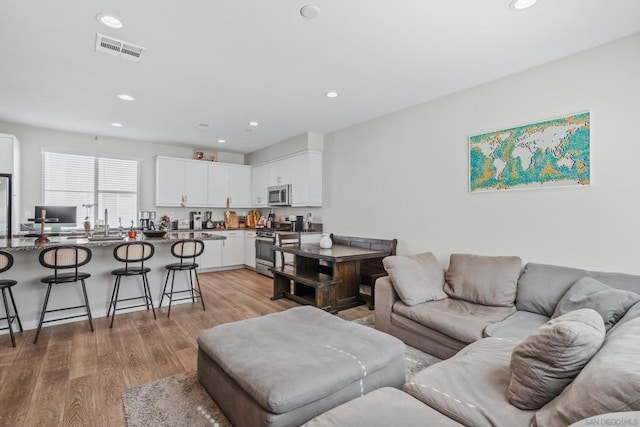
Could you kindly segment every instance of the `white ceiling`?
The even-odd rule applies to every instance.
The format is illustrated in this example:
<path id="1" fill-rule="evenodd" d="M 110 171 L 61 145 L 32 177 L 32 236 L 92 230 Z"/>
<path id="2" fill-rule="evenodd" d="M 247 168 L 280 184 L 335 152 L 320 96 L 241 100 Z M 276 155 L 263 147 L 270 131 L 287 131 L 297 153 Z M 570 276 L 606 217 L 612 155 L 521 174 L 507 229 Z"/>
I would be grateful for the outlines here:
<path id="1" fill-rule="evenodd" d="M 408 107 L 640 31 L 640 0 L 541 0 L 526 12 L 509 9 L 510 0 L 249 0 L 99 0 L 0 0 L 0 120 L 64 130 L 246 153 L 309 131 L 325 133 Z M 94 52 L 97 31 L 147 48 L 141 64 Z M 124 27 L 116 31 L 100 24 L 95 18 L 98 13 L 112 13 L 123 19 Z M 319 6 L 319 17 L 305 20 L 298 11 L 305 3 Z M 134 103 L 125 103 L 115 97 L 122 91 L 136 96 Z M 323 96 L 330 89 L 341 94 L 333 100 Z M 261 124 L 253 129 L 247 123 L 253 119 Z M 211 123 L 208 129 L 197 129 L 199 123 Z M 125 124 L 121 129 L 109 125 L 115 121 Z M 216 143 L 221 137 L 228 141 L 223 145 Z"/>

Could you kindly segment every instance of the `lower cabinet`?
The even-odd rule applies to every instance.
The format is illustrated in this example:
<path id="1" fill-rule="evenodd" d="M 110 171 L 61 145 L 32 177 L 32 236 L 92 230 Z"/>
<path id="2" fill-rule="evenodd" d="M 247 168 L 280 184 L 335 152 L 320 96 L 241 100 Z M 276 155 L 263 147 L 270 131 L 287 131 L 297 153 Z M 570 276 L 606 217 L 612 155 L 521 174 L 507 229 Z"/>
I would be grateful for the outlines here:
<path id="1" fill-rule="evenodd" d="M 251 231 L 245 230 L 244 235 L 244 264 L 249 267 L 254 268 L 256 267 L 256 256 L 255 243 L 256 231 Z"/>
<path id="2" fill-rule="evenodd" d="M 218 268 L 222 266 L 222 262 L 223 240 L 204 240 L 204 251 L 197 262 L 198 262 L 200 269 L 205 269 Z"/>
<path id="3" fill-rule="evenodd" d="M 234 230 L 232 231 L 224 231 L 220 234 L 225 235 L 226 239 L 222 241 L 223 245 L 222 254 L 222 265 L 223 267 L 239 265 L 243 265 L 245 256 L 244 247 L 244 230 Z"/>

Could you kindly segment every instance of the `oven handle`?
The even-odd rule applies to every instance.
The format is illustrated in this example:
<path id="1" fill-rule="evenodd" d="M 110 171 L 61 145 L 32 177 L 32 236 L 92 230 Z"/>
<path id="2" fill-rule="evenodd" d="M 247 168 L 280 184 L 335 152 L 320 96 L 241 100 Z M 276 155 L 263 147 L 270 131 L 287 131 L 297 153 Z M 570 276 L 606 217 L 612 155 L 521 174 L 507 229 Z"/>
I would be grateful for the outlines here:
<path id="1" fill-rule="evenodd" d="M 256 237 L 256 241 L 263 241 L 270 242 L 274 244 L 275 244 L 275 240 L 274 238 L 270 238 Z"/>

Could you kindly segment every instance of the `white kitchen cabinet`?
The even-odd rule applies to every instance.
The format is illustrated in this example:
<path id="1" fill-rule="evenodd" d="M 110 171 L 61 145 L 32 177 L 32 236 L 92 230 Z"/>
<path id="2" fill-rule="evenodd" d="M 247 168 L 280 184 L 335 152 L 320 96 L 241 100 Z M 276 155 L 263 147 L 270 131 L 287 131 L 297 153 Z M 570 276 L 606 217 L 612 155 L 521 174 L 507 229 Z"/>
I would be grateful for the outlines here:
<path id="1" fill-rule="evenodd" d="M 227 230 L 220 233 L 225 236 L 227 240 L 223 240 L 222 257 L 222 266 L 224 267 L 240 265 L 244 265 L 244 230 Z"/>
<path id="2" fill-rule="evenodd" d="M 229 177 L 229 181 L 228 191 L 231 207 L 251 207 L 251 166 L 228 164 Z"/>
<path id="3" fill-rule="evenodd" d="M 244 265 L 252 268 L 256 268 L 256 257 L 255 242 L 256 232 L 254 231 L 244 230 Z"/>
<path id="4" fill-rule="evenodd" d="M 195 207 L 200 207 L 207 206 L 208 163 L 200 161 L 161 157 L 157 157 L 156 162 L 156 206 L 180 206 Z"/>
<path id="5" fill-rule="evenodd" d="M 255 207 L 267 207 L 268 196 L 267 189 L 269 185 L 269 181 L 270 165 L 267 163 L 251 167 L 251 204 Z"/>
<path id="6" fill-rule="evenodd" d="M 17 233 L 20 229 L 20 218 L 21 214 L 20 207 L 20 183 L 21 179 L 20 164 L 20 143 L 14 135 L 0 134 L 0 173 L 11 175 L 12 187 L 12 234 Z M 4 230 L 6 226 L 2 225 L 0 229 Z M 2 217 L 0 217 L 0 222 L 2 222 Z"/>
<path id="7" fill-rule="evenodd" d="M 295 207 L 299 207 L 322 206 L 322 153 L 316 152 L 306 152 L 291 158 L 292 162 L 291 186 L 291 204 Z"/>
<path id="8" fill-rule="evenodd" d="M 268 195 L 267 188 L 271 186 L 291 184 L 291 202 L 293 207 L 307 207 L 322 206 L 322 152 L 308 151 L 302 153 L 253 166 L 251 172 L 251 203 L 253 207 L 263 207 L 267 206 Z"/>
<path id="9" fill-rule="evenodd" d="M 251 166 L 220 163 L 210 163 L 208 174 L 208 206 L 213 207 L 226 207 L 226 201 L 229 197 L 231 207 L 251 207 Z"/>
<path id="10" fill-rule="evenodd" d="M 292 176 L 293 161 L 291 157 L 279 159 L 269 163 L 269 186 L 273 186 L 291 184 Z"/>
<path id="11" fill-rule="evenodd" d="M 203 254 L 199 257 L 198 262 L 200 269 L 207 269 L 218 268 L 222 266 L 222 260 L 223 240 L 204 240 L 203 242 L 205 248 Z"/>

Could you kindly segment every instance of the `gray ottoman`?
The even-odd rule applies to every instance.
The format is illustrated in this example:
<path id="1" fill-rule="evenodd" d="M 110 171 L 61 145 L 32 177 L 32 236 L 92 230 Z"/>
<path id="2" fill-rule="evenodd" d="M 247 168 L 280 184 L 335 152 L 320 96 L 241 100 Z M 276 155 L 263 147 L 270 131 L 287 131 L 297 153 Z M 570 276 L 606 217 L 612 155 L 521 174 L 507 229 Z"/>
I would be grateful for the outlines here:
<path id="1" fill-rule="evenodd" d="M 290 309 L 286 311 L 217 326 L 202 333 L 198 339 L 198 379 L 235 426 L 287 426 L 300 425 L 326 411 L 375 389 L 386 386 L 400 388 L 405 382 L 404 344 L 396 338 L 371 328 L 343 320 L 317 308 L 306 306 Z"/>

